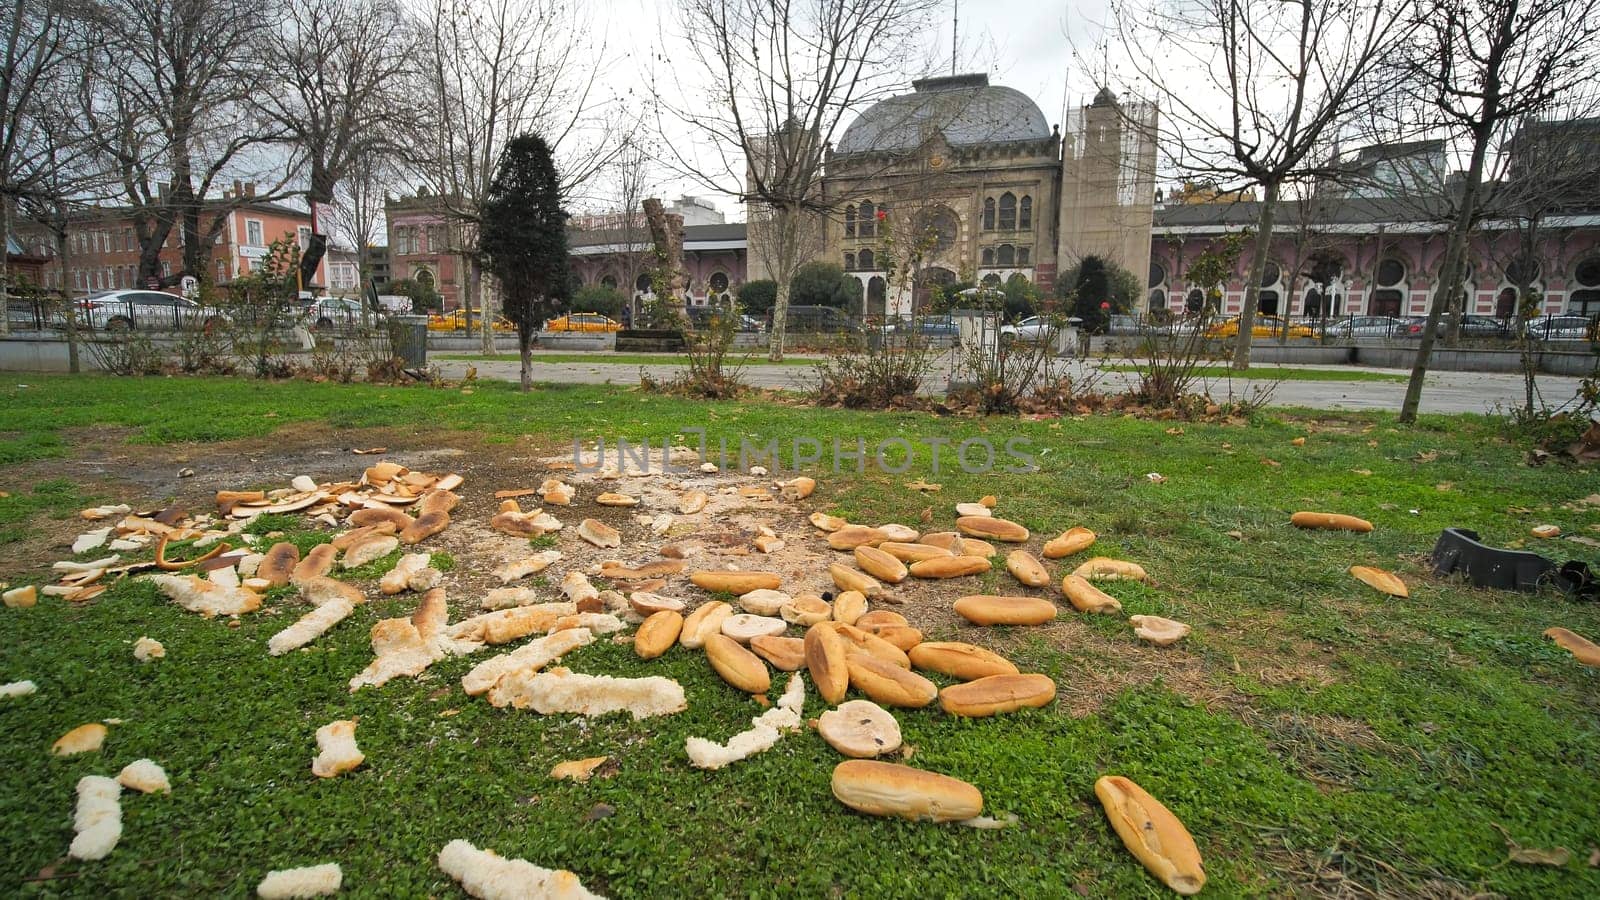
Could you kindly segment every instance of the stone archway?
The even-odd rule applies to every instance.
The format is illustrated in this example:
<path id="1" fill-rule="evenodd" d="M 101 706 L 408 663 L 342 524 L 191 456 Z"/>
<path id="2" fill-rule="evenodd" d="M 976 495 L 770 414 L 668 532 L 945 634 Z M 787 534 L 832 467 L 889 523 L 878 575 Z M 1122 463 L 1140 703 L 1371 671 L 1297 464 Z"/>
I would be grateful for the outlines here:
<path id="1" fill-rule="evenodd" d="M 914 310 L 918 313 L 926 312 L 931 297 L 933 285 L 945 287 L 956 283 L 957 277 L 953 271 L 939 266 L 935 266 L 923 270 L 918 274 L 913 295 Z"/>
<path id="2" fill-rule="evenodd" d="M 866 316 L 882 319 L 886 316 L 886 280 L 880 276 L 873 276 L 867 282 L 865 296 Z"/>

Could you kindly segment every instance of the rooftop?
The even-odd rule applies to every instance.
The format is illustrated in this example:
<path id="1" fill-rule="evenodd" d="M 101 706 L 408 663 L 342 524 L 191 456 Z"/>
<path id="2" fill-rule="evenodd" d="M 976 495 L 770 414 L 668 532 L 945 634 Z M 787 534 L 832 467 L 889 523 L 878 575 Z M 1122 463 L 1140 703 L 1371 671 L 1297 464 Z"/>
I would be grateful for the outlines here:
<path id="1" fill-rule="evenodd" d="M 869 107 L 846 129 L 836 148 L 840 154 L 916 150 L 937 131 L 953 147 L 1041 140 L 1051 137 L 1051 129 L 1034 101 L 1016 89 L 989 84 L 988 75 L 980 73 L 922 79 L 912 83 L 913 92 L 888 98 Z"/>

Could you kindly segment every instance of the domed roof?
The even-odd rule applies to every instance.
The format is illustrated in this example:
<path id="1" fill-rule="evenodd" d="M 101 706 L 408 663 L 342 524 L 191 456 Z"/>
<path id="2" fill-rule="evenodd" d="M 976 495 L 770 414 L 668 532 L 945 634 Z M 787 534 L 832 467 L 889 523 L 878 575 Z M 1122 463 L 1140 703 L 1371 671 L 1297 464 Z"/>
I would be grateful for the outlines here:
<path id="1" fill-rule="evenodd" d="M 888 98 L 869 107 L 846 129 L 836 148 L 839 153 L 850 153 L 912 150 L 922 145 L 936 128 L 952 146 L 1003 143 L 1049 138 L 1052 134 L 1040 109 L 1028 96 L 1014 89 L 990 84 L 985 73 L 923 79 L 913 82 L 913 92 Z"/>

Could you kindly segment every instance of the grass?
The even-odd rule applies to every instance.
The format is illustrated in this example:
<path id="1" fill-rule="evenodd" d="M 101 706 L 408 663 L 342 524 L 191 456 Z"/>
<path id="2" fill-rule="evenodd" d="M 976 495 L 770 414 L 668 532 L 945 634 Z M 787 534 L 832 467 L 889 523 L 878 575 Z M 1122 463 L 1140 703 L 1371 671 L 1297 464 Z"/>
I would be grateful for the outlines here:
<path id="1" fill-rule="evenodd" d="M 1379 895 L 1492 892 L 1510 896 L 1581 897 L 1600 894 L 1600 871 L 1585 864 L 1600 835 L 1600 679 L 1540 635 L 1551 624 L 1600 638 L 1600 610 L 1555 596 L 1480 591 L 1426 575 L 1425 556 L 1440 528 L 1460 524 L 1503 546 L 1547 520 L 1576 535 L 1600 526 L 1600 508 L 1568 504 L 1593 492 L 1593 473 L 1552 463 L 1534 469 L 1485 417 L 1430 417 L 1408 430 L 1382 415 L 1282 412 L 1236 427 L 1103 417 L 1049 422 L 869 414 L 750 403 L 695 404 L 603 387 L 548 388 L 527 396 L 487 382 L 472 392 L 295 383 L 41 378 L 32 389 L 4 396 L 16 440 L 40 448 L 76 427 L 121 426 L 140 444 L 293 435 L 300 424 L 366 429 L 405 421 L 497 440 L 570 445 L 572 438 L 660 438 L 694 425 L 727 440 L 946 438 L 1028 439 L 1041 469 L 1032 475 L 959 473 L 954 449 L 925 452 L 906 473 L 820 471 L 814 506 L 861 521 L 915 521 L 928 505 L 947 523 L 949 505 L 990 493 L 1040 540 L 1078 523 L 1101 534 L 1094 552 L 1142 561 L 1156 583 L 1108 585 L 1129 612 L 1178 617 L 1196 629 L 1181 647 L 1161 652 L 1139 644 L 1119 617 L 1066 615 L 1052 630 L 996 630 L 977 638 L 1058 682 L 1058 705 L 987 720 L 958 720 L 936 710 L 896 711 L 917 766 L 965 778 L 984 790 L 987 813 L 1016 813 L 1022 824 L 995 832 L 862 818 L 832 800 L 827 778 L 838 757 L 813 735 L 794 735 L 755 759 L 712 774 L 687 767 L 685 736 L 726 739 L 760 711 L 680 647 L 651 663 L 604 639 L 567 657 L 575 671 L 676 677 L 685 687 L 690 709 L 672 718 L 581 720 L 496 709 L 461 694 L 457 679 L 484 655 L 438 662 L 426 676 L 351 695 L 344 683 L 371 658 L 366 633 L 377 619 L 410 613 L 414 598 L 376 599 L 307 650 L 273 660 L 263 644 L 299 612 L 280 601 L 231 628 L 184 613 L 141 583 L 122 583 L 82 609 L 48 599 L 32 610 L 0 610 L 0 682 L 33 677 L 41 693 L 0 706 L 0 856 L 8 895 L 243 895 L 268 869 L 340 860 L 351 896 L 459 896 L 432 858 L 453 837 L 576 873 L 607 896 L 970 896 L 1164 896 L 1112 834 L 1091 790 L 1099 774 L 1128 774 L 1168 805 L 1197 837 L 1215 897 L 1357 890 Z M 145 755 L 162 762 L 175 784 L 171 796 L 124 796 L 123 843 L 103 863 L 59 863 L 70 840 L 73 784 Z M 328 782 L 309 776 L 316 726 L 354 715 L 366 766 Z M 1371 535 L 1297 532 L 1285 521 L 1302 507 L 1360 513 L 1378 526 Z M 71 726 L 119 717 L 101 753 L 55 760 L 45 748 Z M 604 753 L 621 763 L 616 776 L 581 786 L 546 779 L 554 762 Z M 37 484 L 11 526 L 76 508 L 69 481 Z M 1394 569 L 1412 586 L 1408 600 L 1380 598 L 1346 576 L 1354 562 Z M 1510 864 L 1501 830 L 1523 846 L 1572 850 L 1567 867 Z M 993 573 L 939 593 L 1015 592 L 1008 575 Z M 289 517 L 258 524 L 305 545 L 326 539 Z M 166 644 L 168 659 L 141 666 L 130 647 L 144 633 Z M 1598 561 L 1589 547 L 1544 541 L 1537 550 Z M 932 495 L 903 487 L 918 476 L 945 486 Z M 941 625 L 928 638 L 972 637 Z M 52 865 L 54 881 L 21 882 Z M 356 574 L 375 579 L 392 558 Z M 807 718 L 825 708 L 810 691 Z"/>
<path id="2" fill-rule="evenodd" d="M 1215 365 L 1197 367 L 1196 374 L 1206 378 L 1246 378 L 1254 380 L 1299 381 L 1335 381 L 1407 383 L 1408 377 L 1400 374 L 1349 369 L 1321 369 L 1263 366 L 1252 366 L 1246 373 L 1240 373 L 1227 366 Z M 1101 364 L 1101 370 L 1117 372 L 1141 372 L 1143 368 L 1137 364 Z"/>
<path id="3" fill-rule="evenodd" d="M 623 365 L 631 366 L 652 365 L 688 365 L 688 360 L 685 355 L 676 353 L 577 353 L 535 352 L 534 363 L 553 364 Z M 516 362 L 519 357 L 513 352 L 490 356 L 475 354 L 431 354 L 430 358 L 438 360 L 485 362 Z M 767 360 L 764 351 L 755 350 L 745 364 L 753 366 L 779 365 L 792 366 L 815 366 L 816 360 L 812 358 L 789 356 L 777 363 Z M 740 358 L 736 352 L 729 355 L 730 362 Z"/>

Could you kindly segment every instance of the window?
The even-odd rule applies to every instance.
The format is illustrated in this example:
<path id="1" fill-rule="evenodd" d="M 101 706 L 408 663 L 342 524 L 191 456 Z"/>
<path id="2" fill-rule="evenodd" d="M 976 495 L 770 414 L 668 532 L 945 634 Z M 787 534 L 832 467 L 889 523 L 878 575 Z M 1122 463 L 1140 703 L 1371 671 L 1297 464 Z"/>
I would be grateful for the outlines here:
<path id="1" fill-rule="evenodd" d="M 995 253 L 993 248 L 987 247 L 981 251 L 981 264 L 986 267 L 992 267 L 995 263 Z"/>
<path id="2" fill-rule="evenodd" d="M 1519 257 L 1508 264 L 1505 268 L 1505 276 L 1507 281 L 1517 285 L 1530 284 L 1538 280 L 1541 268 L 1537 260 L 1524 257 Z"/>
<path id="3" fill-rule="evenodd" d="M 616 276 L 613 274 L 606 274 L 601 280 L 601 284 L 608 289 L 616 289 L 618 282 Z"/>
<path id="4" fill-rule="evenodd" d="M 712 291 L 719 294 L 726 292 L 729 286 L 729 280 L 726 274 L 721 272 L 716 272 L 710 277 L 709 284 Z"/>
<path id="5" fill-rule="evenodd" d="M 998 226 L 1000 231 L 1012 231 L 1016 229 L 1016 198 L 1011 192 L 1005 192 L 1000 198 L 999 203 Z"/>
<path id="6" fill-rule="evenodd" d="M 875 258 L 872 250 L 868 249 L 863 249 L 860 253 L 858 259 L 860 270 L 875 270 Z"/>
<path id="7" fill-rule="evenodd" d="M 990 231 L 995 230 L 996 218 L 996 206 L 994 198 L 985 198 L 983 208 L 982 224 L 983 230 Z"/>
<path id="8" fill-rule="evenodd" d="M 1568 313 L 1590 316 L 1600 313 L 1600 255 L 1581 260 L 1574 270 L 1574 289 L 1568 297 Z"/>
<path id="9" fill-rule="evenodd" d="M 219 284 L 227 279 L 227 273 L 226 262 L 221 259 L 216 260 L 216 279 Z"/>
<path id="10" fill-rule="evenodd" d="M 989 273 L 983 277 L 981 282 L 984 286 L 992 288 L 998 288 L 1001 284 L 1000 276 L 995 273 Z"/>
<path id="11" fill-rule="evenodd" d="M 1164 291 L 1158 289 L 1149 291 L 1148 304 L 1148 308 L 1153 310 L 1166 308 L 1166 296 Z"/>
<path id="12" fill-rule="evenodd" d="M 844 231 L 846 237 L 855 237 L 857 229 L 856 226 L 856 209 L 853 205 L 846 208 L 844 216 Z"/>
<path id="13" fill-rule="evenodd" d="M 1376 271 L 1376 276 L 1378 284 L 1383 287 L 1393 287 L 1399 284 L 1405 277 L 1405 265 L 1397 259 L 1384 259 L 1379 265 Z"/>
<path id="14" fill-rule="evenodd" d="M 1012 245 L 1004 244 L 997 247 L 996 260 L 997 264 L 1002 267 L 1009 267 L 1015 265 L 1015 249 Z"/>
<path id="15" fill-rule="evenodd" d="M 1030 258 L 1031 252 L 1029 247 L 1019 247 L 1017 250 L 1017 265 L 1022 266 L 1026 266 L 1030 265 Z"/>
<path id="16" fill-rule="evenodd" d="M 135 249 L 134 238 L 134 233 L 132 229 L 124 229 L 124 248 L 125 252 L 131 252 Z"/>
<path id="17" fill-rule="evenodd" d="M 856 269 L 856 255 L 852 252 L 846 252 L 844 255 L 844 268 L 848 271 Z"/>
<path id="18" fill-rule="evenodd" d="M 635 285 L 637 291 L 643 293 L 650 293 L 652 289 L 651 279 L 649 273 L 639 274 L 636 280 Z"/>
<path id="19" fill-rule="evenodd" d="M 1166 274 L 1164 266 L 1158 261 L 1152 260 L 1150 264 L 1148 279 L 1148 286 L 1153 288 L 1159 286 L 1165 282 L 1166 278 Z"/>
<path id="20" fill-rule="evenodd" d="M 1024 195 L 1021 199 L 1020 203 L 1019 218 L 1019 228 L 1025 230 L 1031 229 L 1032 225 L 1032 198 L 1028 195 Z"/>
<path id="21" fill-rule="evenodd" d="M 265 247 L 263 224 L 260 220 L 250 219 L 246 221 L 246 242 L 247 246 L 256 247 Z"/>
<path id="22" fill-rule="evenodd" d="M 876 217 L 876 210 L 872 201 L 863 201 L 858 207 L 858 222 L 857 229 L 859 237 L 867 238 L 875 236 Z"/>
<path id="23" fill-rule="evenodd" d="M 171 266 L 169 261 L 163 260 L 161 264 L 162 276 L 164 278 L 170 277 L 171 273 Z"/>
<path id="24" fill-rule="evenodd" d="M 1268 261 L 1263 268 L 1261 282 L 1261 287 L 1269 287 L 1278 283 L 1281 276 L 1281 268 L 1274 262 Z"/>

